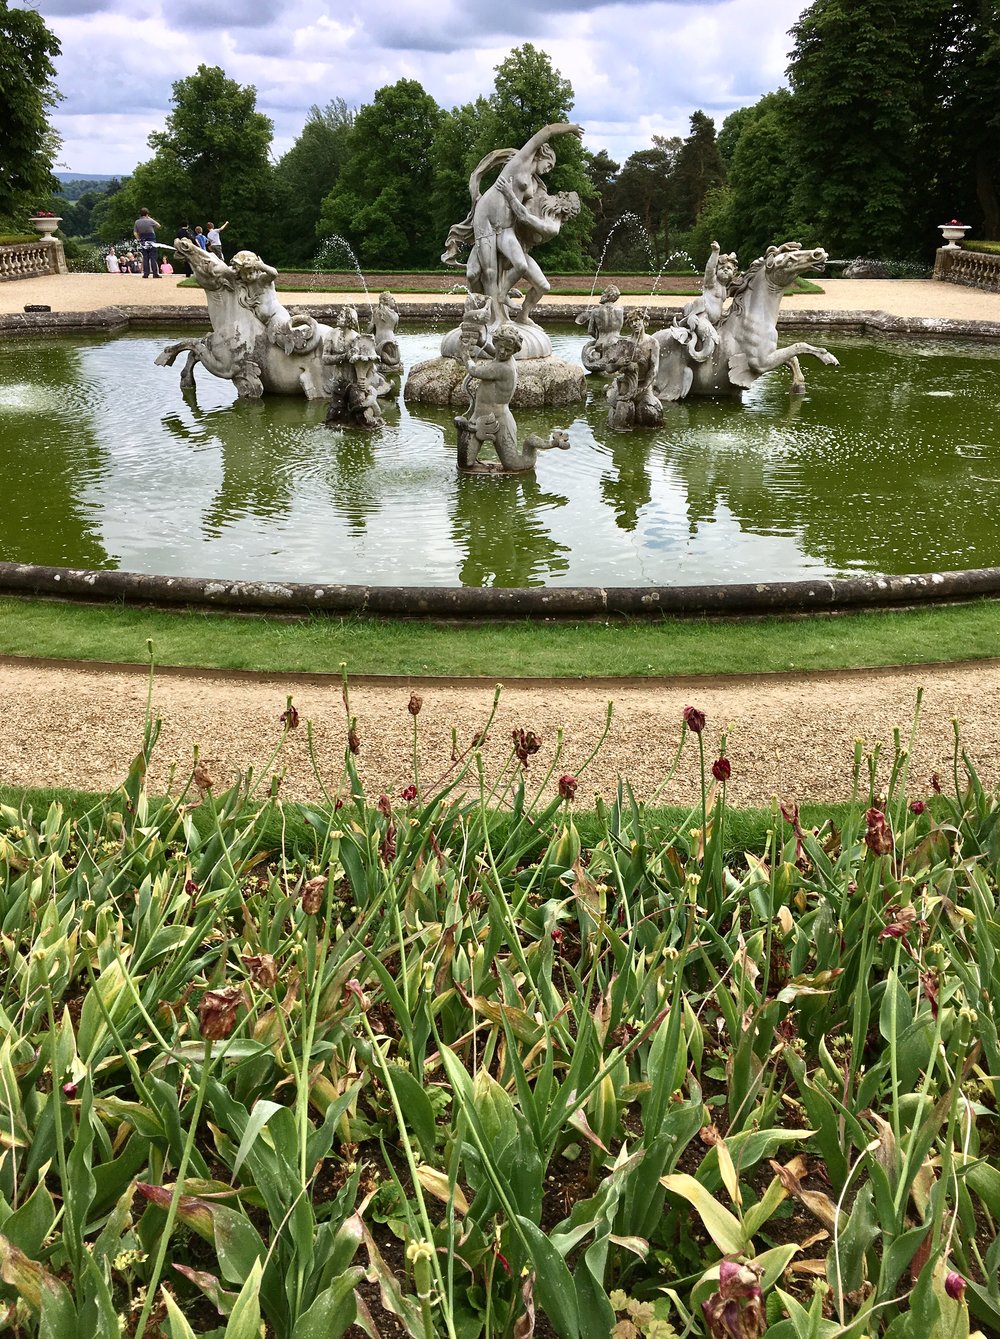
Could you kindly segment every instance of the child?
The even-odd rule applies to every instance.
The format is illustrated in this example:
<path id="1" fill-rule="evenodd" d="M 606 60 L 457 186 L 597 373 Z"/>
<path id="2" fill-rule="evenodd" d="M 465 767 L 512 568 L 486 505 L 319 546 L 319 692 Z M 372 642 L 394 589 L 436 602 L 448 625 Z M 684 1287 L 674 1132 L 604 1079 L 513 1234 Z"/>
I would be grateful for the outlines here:
<path id="1" fill-rule="evenodd" d="M 118 258 L 114 250 L 110 248 L 105 257 L 106 268 L 108 272 L 114 274 L 118 274 L 121 272 Z"/>
<path id="2" fill-rule="evenodd" d="M 161 275 L 173 275 L 174 271 L 172 264 L 170 263 L 169 259 L 164 259 L 160 264 L 159 268 Z"/>

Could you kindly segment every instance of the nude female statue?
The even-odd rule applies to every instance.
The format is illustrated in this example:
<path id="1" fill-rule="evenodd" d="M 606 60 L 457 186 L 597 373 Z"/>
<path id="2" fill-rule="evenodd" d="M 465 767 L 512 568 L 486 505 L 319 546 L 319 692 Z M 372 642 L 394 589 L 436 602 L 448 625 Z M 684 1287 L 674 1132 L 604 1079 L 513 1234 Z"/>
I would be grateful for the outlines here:
<path id="1" fill-rule="evenodd" d="M 470 179 L 471 211 L 465 220 L 451 228 L 442 258 L 447 264 L 456 264 L 459 245 L 472 246 L 466 268 L 468 289 L 490 298 L 494 327 L 508 318 L 505 302 L 515 284 L 525 279 L 529 291 L 516 318 L 523 323 L 550 284 L 529 253 L 532 246 L 557 234 L 564 218 L 579 209 L 578 198 L 573 208 L 573 193 L 552 197 L 546 193 L 543 177 L 555 164 L 555 155 L 549 142 L 556 135 L 568 133 L 582 136 L 582 127 L 567 123 L 554 123 L 539 130 L 520 150 L 498 149 L 481 160 Z M 480 193 L 481 176 L 501 163 L 502 171 L 494 184 Z"/>

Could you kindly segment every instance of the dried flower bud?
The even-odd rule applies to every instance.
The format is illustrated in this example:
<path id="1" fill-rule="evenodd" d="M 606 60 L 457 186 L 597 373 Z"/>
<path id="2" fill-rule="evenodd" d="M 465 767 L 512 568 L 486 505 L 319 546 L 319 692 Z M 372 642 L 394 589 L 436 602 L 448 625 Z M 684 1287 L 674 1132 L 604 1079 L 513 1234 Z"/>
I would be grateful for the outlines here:
<path id="1" fill-rule="evenodd" d="M 66 1098 L 72 1100 L 77 1096 L 78 1086 L 76 1082 L 67 1082 L 62 1087 L 62 1092 Z"/>
<path id="2" fill-rule="evenodd" d="M 400 793 L 400 798 L 407 803 L 411 802 L 417 798 L 417 790 L 416 785 L 412 784 L 404 788 Z"/>
<path id="3" fill-rule="evenodd" d="M 395 827 L 391 823 L 387 825 L 386 834 L 380 846 L 380 857 L 385 865 L 390 864 L 395 857 L 397 852 Z"/>
<path id="4" fill-rule="evenodd" d="M 346 1002 L 353 995 L 358 1001 L 359 1007 L 363 1013 L 369 1009 L 369 999 L 363 990 L 359 980 L 355 978 L 350 978 L 344 985 L 344 997 Z"/>
<path id="5" fill-rule="evenodd" d="M 949 1271 L 945 1279 L 945 1290 L 948 1296 L 956 1301 L 962 1301 L 966 1287 L 966 1281 L 964 1277 L 956 1271 Z"/>
<path id="6" fill-rule="evenodd" d="M 311 916 L 318 914 L 322 907 L 324 894 L 327 884 L 326 876 L 316 876 L 305 884 L 301 897 L 301 906 L 304 913 Z"/>
<path id="7" fill-rule="evenodd" d="M 392 805 L 389 797 L 385 793 L 381 794 L 377 803 L 377 810 L 387 817 L 391 817 L 392 811 Z"/>
<path id="8" fill-rule="evenodd" d="M 936 771 L 931 774 L 929 780 L 929 784 L 934 792 L 940 794 L 942 789 L 938 773 Z"/>
<path id="9" fill-rule="evenodd" d="M 213 781 L 211 776 L 204 764 L 198 763 L 195 768 L 193 774 L 193 779 L 196 787 L 202 792 L 204 792 L 212 789 Z"/>
<path id="10" fill-rule="evenodd" d="M 199 890 L 199 886 L 193 879 L 187 879 L 185 883 L 185 887 L 184 889 L 185 893 L 191 896 L 195 895 Z"/>
<path id="11" fill-rule="evenodd" d="M 574 776 L 565 774 L 559 777 L 558 786 L 559 795 L 563 800 L 570 801 L 574 799 L 578 786 L 578 779 Z"/>
<path id="12" fill-rule="evenodd" d="M 924 813 L 926 808 L 925 802 L 921 800 L 915 800 L 910 805 L 910 810 L 914 815 L 918 816 Z"/>
<path id="13" fill-rule="evenodd" d="M 699 734 L 704 730 L 706 722 L 706 718 L 704 713 L 695 707 L 689 705 L 684 708 L 683 715 L 684 722 L 692 733 Z"/>
<path id="14" fill-rule="evenodd" d="M 269 989 L 275 985 L 278 974 L 275 960 L 271 953 L 242 957 L 241 961 L 246 968 L 254 984 L 264 989 Z"/>
<path id="15" fill-rule="evenodd" d="M 718 781 L 723 783 L 729 780 L 731 776 L 731 763 L 727 757 L 721 756 L 713 762 L 711 769 L 713 777 Z"/>
<path id="16" fill-rule="evenodd" d="M 241 991 L 235 987 L 228 987 L 223 989 L 206 991 L 201 999 L 198 1010 L 201 1035 L 205 1040 L 218 1040 L 228 1038 L 236 1027 L 236 1010 L 241 997 Z"/>
<path id="17" fill-rule="evenodd" d="M 415 692 L 411 692 L 407 708 L 408 712 L 414 717 L 418 716 L 423 704 L 423 699 L 421 695 Z"/>
<path id="18" fill-rule="evenodd" d="M 292 701 L 291 696 L 287 700 L 286 708 L 279 718 L 280 721 L 286 729 L 291 730 L 296 729 L 299 724 L 299 714 Z"/>
<path id="19" fill-rule="evenodd" d="M 357 755 L 360 751 L 361 743 L 360 736 L 355 724 L 352 723 L 348 732 L 348 749 L 352 754 Z"/>

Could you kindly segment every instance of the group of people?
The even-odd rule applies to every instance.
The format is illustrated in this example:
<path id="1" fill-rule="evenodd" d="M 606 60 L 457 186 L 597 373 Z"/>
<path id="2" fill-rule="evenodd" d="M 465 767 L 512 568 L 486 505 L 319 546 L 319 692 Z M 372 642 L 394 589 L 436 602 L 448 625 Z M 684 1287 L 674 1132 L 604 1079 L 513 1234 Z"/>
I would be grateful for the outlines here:
<path id="1" fill-rule="evenodd" d="M 138 245 L 139 256 L 130 250 L 120 258 L 114 248 L 110 248 L 105 258 L 108 273 L 141 273 L 143 278 L 174 274 L 174 269 L 168 258 L 160 261 L 156 233 L 163 226 L 151 216 L 148 208 L 141 208 L 140 213 L 134 224 L 133 235 Z M 178 231 L 178 236 L 188 238 L 203 249 L 224 260 L 220 233 L 228 226 L 228 220 L 217 227 L 209 220 L 204 230 L 199 226 L 192 229 L 189 223 L 185 222 Z"/>

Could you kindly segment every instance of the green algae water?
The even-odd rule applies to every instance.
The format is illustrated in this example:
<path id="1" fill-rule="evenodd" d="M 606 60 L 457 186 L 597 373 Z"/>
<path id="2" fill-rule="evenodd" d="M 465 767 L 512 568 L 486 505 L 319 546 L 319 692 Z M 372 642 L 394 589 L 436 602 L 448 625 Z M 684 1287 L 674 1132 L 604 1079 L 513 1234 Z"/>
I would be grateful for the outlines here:
<path id="1" fill-rule="evenodd" d="M 790 580 L 864 573 L 896 574 L 1000 564 L 999 347 L 974 343 L 840 339 L 827 343 L 842 365 L 834 370 L 803 359 L 808 394 L 792 399 L 785 370 L 763 377 L 739 402 L 696 400 L 666 407 L 661 429 L 609 431 L 604 381 L 591 377 L 588 405 L 517 415 L 521 436 L 568 427 L 572 449 L 541 454 L 534 476 L 458 476 L 451 411 L 383 401 L 384 427 L 372 433 L 324 427 L 325 405 L 296 399 L 238 402 L 233 387 L 198 369 L 196 391 L 181 393 L 177 371 L 154 365 L 156 354 L 175 336 L 161 332 L 96 339 L 19 339 L 0 342 L 0 560 L 217 578 L 385 585 L 540 586 L 642 586 Z M 435 355 L 439 332 L 400 335 L 405 366 Z M 553 334 L 556 355 L 577 363 L 584 337 L 568 331 Z"/>

